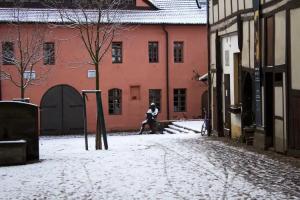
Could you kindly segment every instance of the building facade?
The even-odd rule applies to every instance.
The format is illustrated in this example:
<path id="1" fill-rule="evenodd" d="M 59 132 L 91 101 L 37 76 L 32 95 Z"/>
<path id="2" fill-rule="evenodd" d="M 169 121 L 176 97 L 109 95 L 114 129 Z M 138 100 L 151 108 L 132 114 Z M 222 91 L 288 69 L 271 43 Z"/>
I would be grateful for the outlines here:
<path id="1" fill-rule="evenodd" d="M 126 14 L 122 19 L 124 23 L 130 24 L 130 28 L 121 32 L 115 36 L 109 49 L 100 64 L 100 85 L 107 130 L 112 131 L 138 130 L 144 117 L 150 102 L 155 102 L 160 109 L 159 120 L 190 118 L 198 118 L 201 114 L 201 95 L 207 89 L 193 78 L 195 72 L 202 74 L 207 73 L 207 55 L 206 8 L 197 6 L 197 2 L 188 0 L 182 1 L 178 0 L 174 1 L 174 5 L 170 6 L 167 1 L 162 0 L 156 1 L 146 1 L 138 0 L 129 2 L 134 4 L 129 8 L 125 10 Z M 24 96 L 30 98 L 30 102 L 39 105 L 41 109 L 41 134 L 71 134 L 82 130 L 82 104 L 81 91 L 95 89 L 95 71 L 92 65 L 88 64 L 89 56 L 77 32 L 56 22 L 48 13 L 48 18 L 41 24 L 48 27 L 45 39 L 44 55 L 51 51 L 53 57 L 45 62 L 45 60 L 41 61 L 37 70 L 43 70 L 49 68 L 46 79 L 37 84 L 31 85 L 27 88 Z M 7 39 L 7 34 L 11 33 L 8 28 L 10 7 L 0 8 L 0 40 L 2 44 L 2 56 L 11 43 Z M 1 83 L 2 100 L 9 100 L 20 97 L 20 92 L 9 79 L 2 78 Z M 90 96 L 87 102 L 88 130 L 92 133 L 96 127 L 96 108 L 94 96 Z M 38 12 L 49 12 L 40 8 L 27 8 L 23 27 L 32 32 L 36 17 Z M 10 69 L 9 63 L 2 63 L 2 69 Z M 176 13 L 180 7 L 181 13 Z"/>
<path id="2" fill-rule="evenodd" d="M 209 57 L 210 87 L 212 130 L 222 135 L 230 133 L 232 138 L 247 137 L 249 131 L 254 130 L 254 146 L 265 149 L 273 149 L 278 152 L 287 153 L 299 153 L 300 147 L 300 131 L 299 127 L 300 121 L 299 109 L 300 75 L 299 60 L 300 44 L 296 37 L 299 35 L 300 25 L 297 19 L 300 15 L 300 2 L 296 0 L 209 0 Z"/>

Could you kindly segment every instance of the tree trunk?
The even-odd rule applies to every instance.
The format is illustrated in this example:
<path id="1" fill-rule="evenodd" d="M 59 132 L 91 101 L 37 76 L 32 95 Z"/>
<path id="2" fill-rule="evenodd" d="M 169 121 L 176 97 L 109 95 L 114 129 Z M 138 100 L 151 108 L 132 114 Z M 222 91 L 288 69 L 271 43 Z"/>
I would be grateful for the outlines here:
<path id="1" fill-rule="evenodd" d="M 102 136 L 101 132 L 100 119 L 97 113 L 97 122 L 96 137 L 96 142 L 95 144 L 96 150 L 102 150 L 102 143 L 101 136 Z"/>
<path id="2" fill-rule="evenodd" d="M 24 81 L 24 78 L 22 73 L 21 75 L 21 82 L 20 89 L 21 95 L 21 99 L 24 99 L 25 95 Z"/>
<path id="3" fill-rule="evenodd" d="M 21 99 L 24 99 L 25 97 L 25 89 L 23 88 L 21 88 Z"/>
<path id="4" fill-rule="evenodd" d="M 102 136 L 100 124 L 100 119 L 97 111 L 97 120 L 96 135 L 96 139 L 95 143 L 96 147 L 95 146 L 96 150 L 102 150 L 102 143 L 101 136 Z M 96 90 L 100 90 L 100 82 L 99 67 L 99 63 L 95 63 L 96 79 Z M 98 112 L 98 103 L 96 99 L 97 109 Z"/>

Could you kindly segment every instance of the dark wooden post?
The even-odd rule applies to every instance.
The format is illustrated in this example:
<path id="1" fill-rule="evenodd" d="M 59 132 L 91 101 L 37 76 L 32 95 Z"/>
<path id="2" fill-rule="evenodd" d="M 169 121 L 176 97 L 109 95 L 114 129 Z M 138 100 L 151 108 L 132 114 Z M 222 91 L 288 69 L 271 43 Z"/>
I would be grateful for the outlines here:
<path id="1" fill-rule="evenodd" d="M 261 95 L 262 97 L 261 90 L 261 54 L 260 35 L 260 0 L 253 0 L 254 16 L 254 27 L 255 33 L 254 37 L 255 43 L 254 42 L 255 50 L 254 48 L 255 56 L 254 60 L 255 68 L 255 93 L 256 111 L 256 126 L 261 127 L 262 125 L 262 100 Z"/>
<path id="2" fill-rule="evenodd" d="M 86 107 L 86 95 L 83 91 L 82 95 L 83 99 L 83 107 L 84 105 L 83 110 L 84 125 L 84 129 L 85 143 L 85 149 L 88 150 L 88 142 L 87 127 L 87 122 Z"/>
<path id="3" fill-rule="evenodd" d="M 97 92 L 96 93 L 97 105 L 98 117 L 100 121 L 100 124 L 101 132 L 103 136 L 103 138 L 104 146 L 106 150 L 108 149 L 107 136 L 106 132 L 105 121 L 103 111 L 102 100 L 101 95 L 101 91 Z"/>
<path id="4" fill-rule="evenodd" d="M 86 150 L 88 150 L 88 144 L 87 125 L 86 107 L 86 103 L 85 99 L 87 94 L 96 94 L 97 113 L 97 130 L 95 131 L 102 133 L 100 136 L 103 135 L 104 146 L 107 151 L 108 147 L 107 136 L 105 122 L 103 111 L 102 100 L 101 95 L 101 91 L 99 90 L 83 90 L 82 93 L 84 105 L 84 126 L 85 144 Z M 97 148 L 97 140 L 99 136 L 96 136 L 96 150 Z M 100 140 L 101 142 L 101 137 Z M 101 146 L 100 149 L 102 148 Z"/>

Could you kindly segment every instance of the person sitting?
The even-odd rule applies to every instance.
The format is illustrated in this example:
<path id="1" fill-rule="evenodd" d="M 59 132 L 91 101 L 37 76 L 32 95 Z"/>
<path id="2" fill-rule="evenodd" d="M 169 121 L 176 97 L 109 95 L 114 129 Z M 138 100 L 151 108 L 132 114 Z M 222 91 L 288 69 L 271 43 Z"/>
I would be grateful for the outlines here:
<path id="1" fill-rule="evenodd" d="M 156 107 L 155 103 L 151 103 L 149 108 L 147 112 L 146 113 L 146 120 L 143 121 L 142 124 L 139 134 L 142 134 L 144 130 L 146 125 L 148 124 L 150 128 L 151 132 L 149 133 L 153 134 L 155 133 L 156 123 L 156 119 L 158 115 L 158 111 L 159 112 L 157 107 Z"/>

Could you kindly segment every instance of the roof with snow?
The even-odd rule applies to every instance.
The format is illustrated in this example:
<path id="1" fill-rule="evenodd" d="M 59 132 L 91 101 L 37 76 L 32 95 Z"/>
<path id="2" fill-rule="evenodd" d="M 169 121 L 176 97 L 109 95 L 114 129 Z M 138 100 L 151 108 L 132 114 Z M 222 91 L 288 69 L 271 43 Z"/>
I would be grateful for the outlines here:
<path id="1" fill-rule="evenodd" d="M 104 23 L 114 23 L 112 22 L 135 24 L 180 24 L 193 25 L 206 24 L 207 19 L 205 0 L 148 0 L 156 9 L 143 9 L 128 10 L 108 11 L 102 21 Z M 62 17 L 64 14 L 57 9 L 41 8 L 19 8 L 17 12 L 16 12 L 16 8 L 0 8 L 0 22 L 4 23 L 16 21 L 16 13 L 18 14 L 18 18 L 21 22 L 28 23 L 57 23 L 68 22 L 68 18 L 70 19 L 72 15 L 80 16 L 80 10 L 76 14 L 73 9 L 65 9 L 63 12 L 69 17 Z M 88 13 L 91 23 L 96 22 L 97 20 L 97 12 L 94 10 L 89 10 Z"/>

